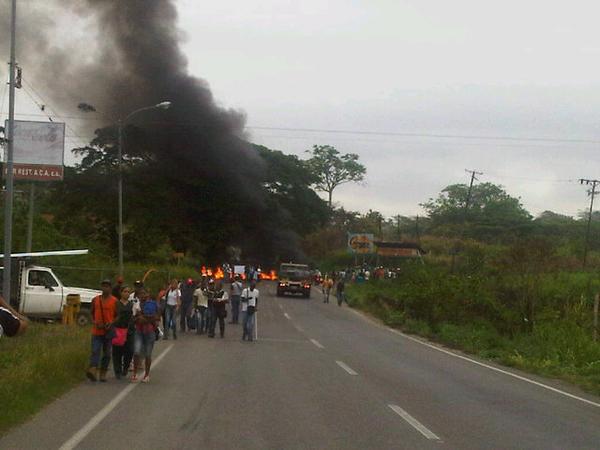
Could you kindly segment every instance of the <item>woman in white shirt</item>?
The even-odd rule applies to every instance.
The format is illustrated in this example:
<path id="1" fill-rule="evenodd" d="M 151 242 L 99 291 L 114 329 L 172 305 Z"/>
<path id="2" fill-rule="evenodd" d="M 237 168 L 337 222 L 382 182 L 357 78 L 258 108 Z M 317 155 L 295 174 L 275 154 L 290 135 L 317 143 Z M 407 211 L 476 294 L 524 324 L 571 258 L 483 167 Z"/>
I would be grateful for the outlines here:
<path id="1" fill-rule="evenodd" d="M 173 279 L 169 288 L 165 294 L 165 322 L 164 339 L 168 339 L 169 331 L 172 327 L 173 333 L 173 339 L 177 340 L 176 325 L 176 315 L 180 307 L 181 301 L 181 293 L 178 286 L 178 279 Z"/>

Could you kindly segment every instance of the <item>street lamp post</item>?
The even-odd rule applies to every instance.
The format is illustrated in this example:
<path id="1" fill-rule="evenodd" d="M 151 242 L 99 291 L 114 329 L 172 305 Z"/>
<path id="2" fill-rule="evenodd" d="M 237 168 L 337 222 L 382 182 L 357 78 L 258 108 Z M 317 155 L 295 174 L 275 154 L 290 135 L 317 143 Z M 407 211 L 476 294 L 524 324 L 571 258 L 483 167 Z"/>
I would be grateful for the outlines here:
<path id="1" fill-rule="evenodd" d="M 165 101 L 155 105 L 138 109 L 130 113 L 123 119 L 119 119 L 118 124 L 118 255 L 119 275 L 124 276 L 123 241 L 123 169 L 122 164 L 123 160 L 122 156 L 123 150 L 123 126 L 135 115 L 144 111 L 155 109 L 167 109 L 171 106 L 171 102 Z"/>

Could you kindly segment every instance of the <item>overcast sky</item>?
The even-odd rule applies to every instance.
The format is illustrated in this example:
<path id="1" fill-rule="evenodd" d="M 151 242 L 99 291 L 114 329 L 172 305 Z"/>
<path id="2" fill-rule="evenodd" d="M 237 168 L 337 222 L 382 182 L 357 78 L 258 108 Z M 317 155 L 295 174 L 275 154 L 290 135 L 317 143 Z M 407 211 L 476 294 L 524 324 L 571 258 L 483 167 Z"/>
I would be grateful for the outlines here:
<path id="1" fill-rule="evenodd" d="M 225 0 L 215 1 L 179 0 L 180 24 L 191 73 L 207 80 L 221 105 L 246 111 L 252 141 L 299 156 L 314 144 L 331 144 L 343 152 L 357 152 L 368 170 L 365 186 L 346 185 L 334 193 L 334 201 L 352 210 L 378 209 L 387 215 L 420 213 L 419 203 L 435 195 L 448 184 L 469 181 L 464 168 L 485 172 L 479 179 L 503 184 L 511 195 L 520 196 L 524 204 L 534 215 L 547 209 L 573 215 L 587 203 L 585 189 L 570 179 L 600 177 L 600 58 L 599 3 L 584 1 L 559 2 L 505 0 L 501 2 L 406 0 L 302 0 Z M 384 133 L 334 133 L 267 129 L 263 128 L 338 130 Z M 473 135 L 525 140 L 473 139 Z M 599 141 L 595 143 L 560 142 L 577 139 Z M 536 141 L 531 138 L 546 138 L 550 141 Z M 464 136 L 441 138 L 434 135 Z"/>

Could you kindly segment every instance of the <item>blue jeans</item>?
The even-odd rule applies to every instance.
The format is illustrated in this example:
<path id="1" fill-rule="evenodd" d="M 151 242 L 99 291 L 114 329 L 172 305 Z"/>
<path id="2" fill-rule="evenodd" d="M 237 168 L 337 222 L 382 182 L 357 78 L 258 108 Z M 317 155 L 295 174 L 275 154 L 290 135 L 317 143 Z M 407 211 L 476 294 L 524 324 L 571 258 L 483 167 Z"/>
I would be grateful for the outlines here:
<path id="1" fill-rule="evenodd" d="M 202 334 L 206 331 L 208 331 L 207 310 L 207 306 L 197 306 L 195 312 L 197 319 L 197 328 L 196 330 L 197 334 Z"/>
<path id="2" fill-rule="evenodd" d="M 238 295 L 232 295 L 231 300 L 231 309 L 232 315 L 231 322 L 234 323 L 238 323 L 239 319 L 240 299 L 241 297 Z"/>
<path id="3" fill-rule="evenodd" d="M 134 348 L 134 354 L 138 356 L 142 356 L 145 358 L 151 359 L 153 349 L 155 341 L 155 331 L 145 333 L 140 331 L 136 331 L 135 335 Z"/>
<path id="4" fill-rule="evenodd" d="M 111 358 L 112 346 L 112 339 L 108 339 L 103 335 L 98 336 L 96 335 L 92 335 L 91 344 L 91 348 L 90 367 L 99 367 L 103 370 L 107 370 L 110 363 Z M 100 359 L 102 353 L 102 359 Z"/>
<path id="5" fill-rule="evenodd" d="M 248 338 L 249 341 L 253 341 L 254 337 L 253 333 L 254 329 L 255 313 L 249 315 L 246 311 L 242 312 L 243 316 L 243 335 L 242 339 Z"/>
<path id="6" fill-rule="evenodd" d="M 165 338 L 168 338 L 169 331 L 172 327 L 173 332 L 173 336 L 175 339 L 177 334 L 176 313 L 176 306 L 172 305 L 166 305 L 165 314 L 165 331 L 164 329 Z"/>

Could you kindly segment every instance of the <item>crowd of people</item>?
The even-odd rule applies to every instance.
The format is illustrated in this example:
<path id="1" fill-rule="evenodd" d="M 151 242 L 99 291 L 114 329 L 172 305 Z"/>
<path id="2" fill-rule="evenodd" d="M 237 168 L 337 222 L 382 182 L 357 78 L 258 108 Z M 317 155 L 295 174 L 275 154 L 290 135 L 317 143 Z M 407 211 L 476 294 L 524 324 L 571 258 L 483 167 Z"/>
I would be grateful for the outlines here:
<path id="1" fill-rule="evenodd" d="M 91 305 L 92 329 L 90 362 L 86 374 L 90 381 L 106 382 L 110 364 L 112 358 L 115 379 L 122 379 L 132 370 L 130 381 L 149 383 L 154 343 L 160 339 L 177 339 L 178 327 L 181 333 L 193 331 L 197 334 L 215 338 L 218 322 L 220 338 L 225 338 L 225 321 L 229 309 L 231 316 L 230 325 L 242 323 L 242 341 L 253 341 L 259 291 L 253 278 L 246 288 L 238 276 L 232 280 L 228 293 L 222 281 L 204 277 L 197 281 L 190 278 L 181 282 L 175 278 L 155 295 L 140 281 L 136 281 L 131 289 L 120 276 L 113 287 L 111 280 L 103 280 L 101 284 L 102 293 L 93 299 Z"/>

